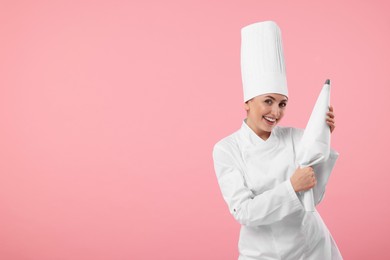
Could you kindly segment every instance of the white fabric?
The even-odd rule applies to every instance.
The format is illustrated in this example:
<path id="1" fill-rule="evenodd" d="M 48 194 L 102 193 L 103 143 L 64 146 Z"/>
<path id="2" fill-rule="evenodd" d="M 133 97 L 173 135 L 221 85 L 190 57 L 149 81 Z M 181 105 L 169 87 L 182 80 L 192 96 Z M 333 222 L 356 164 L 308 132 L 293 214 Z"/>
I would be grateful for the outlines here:
<path id="1" fill-rule="evenodd" d="M 301 141 L 297 150 L 297 162 L 302 167 L 313 166 L 327 160 L 330 152 L 330 129 L 326 122 L 326 115 L 329 110 L 330 98 L 330 85 L 325 84 L 322 89 L 318 97 L 309 120 L 306 127 Z M 313 196 L 313 191 L 311 188 L 309 191 L 303 192 L 303 196 L 302 203 L 307 211 L 314 211 L 315 206 Z"/>
<path id="2" fill-rule="evenodd" d="M 288 96 L 287 82 L 286 77 L 284 58 L 281 35 L 280 29 L 274 21 L 265 21 L 256 23 L 246 26 L 241 29 L 241 69 L 244 94 L 244 102 L 245 102 L 256 96 L 268 93 L 276 93 Z"/>
<path id="3" fill-rule="evenodd" d="M 302 137 L 303 131 L 298 129 L 276 126 L 266 141 L 260 138 L 243 122 L 242 127 L 236 132 L 218 142 L 214 147 L 213 154 L 215 170 L 223 197 L 227 204 L 231 213 L 241 225 L 239 244 L 239 260 L 271 259 L 296 260 L 302 259 L 317 260 L 335 260 L 342 259 L 341 255 L 327 228 L 317 212 L 306 212 L 301 203 L 291 184 L 290 179 L 296 168 L 296 147 Z M 319 203 L 323 196 L 330 172 L 329 170 L 326 175 L 321 172 L 323 167 L 331 169 L 335 163 L 338 154 L 332 150 L 328 160 L 315 166 L 318 176 L 318 183 L 314 189 L 314 195 L 315 203 Z"/>

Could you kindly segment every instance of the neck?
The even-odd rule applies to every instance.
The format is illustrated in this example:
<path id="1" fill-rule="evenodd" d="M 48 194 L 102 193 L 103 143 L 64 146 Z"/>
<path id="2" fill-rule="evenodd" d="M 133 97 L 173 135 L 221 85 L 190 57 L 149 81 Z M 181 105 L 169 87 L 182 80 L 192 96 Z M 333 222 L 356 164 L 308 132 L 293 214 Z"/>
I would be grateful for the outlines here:
<path id="1" fill-rule="evenodd" d="M 267 132 L 263 131 L 259 133 L 255 132 L 259 137 L 265 141 L 270 137 L 271 132 Z"/>
<path id="2" fill-rule="evenodd" d="M 258 136 L 265 141 L 270 137 L 271 133 L 271 132 L 264 131 L 256 127 L 255 124 L 253 124 L 250 120 L 246 119 L 245 120 L 246 123 L 252 131 Z"/>

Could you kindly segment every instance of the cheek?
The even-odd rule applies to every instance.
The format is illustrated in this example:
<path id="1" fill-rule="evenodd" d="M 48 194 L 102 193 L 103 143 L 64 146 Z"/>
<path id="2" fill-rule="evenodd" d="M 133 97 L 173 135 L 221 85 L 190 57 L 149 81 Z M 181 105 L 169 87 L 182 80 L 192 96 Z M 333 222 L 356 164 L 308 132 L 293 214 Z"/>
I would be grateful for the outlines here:
<path id="1" fill-rule="evenodd" d="M 254 107 L 253 105 L 249 111 L 249 114 L 253 117 L 257 117 L 261 114 L 262 108 L 260 106 L 256 105 L 254 105 Z"/>
<path id="2" fill-rule="evenodd" d="M 263 105 L 258 105 L 256 110 L 258 115 L 260 115 L 267 114 L 270 110 L 270 109 Z"/>
<path id="3" fill-rule="evenodd" d="M 280 119 L 284 116 L 285 110 L 283 109 L 281 110 L 280 111 Z"/>
<path id="4" fill-rule="evenodd" d="M 251 111 L 251 113 L 249 115 L 251 118 L 255 120 L 259 118 L 260 116 L 261 118 L 261 113 L 260 113 L 257 111 Z"/>

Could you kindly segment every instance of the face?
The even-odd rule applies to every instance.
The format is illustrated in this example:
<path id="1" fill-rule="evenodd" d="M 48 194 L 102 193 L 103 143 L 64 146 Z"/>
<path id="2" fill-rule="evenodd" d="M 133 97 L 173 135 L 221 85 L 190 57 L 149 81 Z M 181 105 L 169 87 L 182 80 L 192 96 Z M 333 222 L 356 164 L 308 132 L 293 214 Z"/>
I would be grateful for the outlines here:
<path id="1" fill-rule="evenodd" d="M 286 96 L 279 94 L 275 94 L 271 93 L 257 96 L 248 101 L 244 105 L 245 109 L 247 112 L 247 119 L 246 123 L 258 136 L 265 140 L 269 137 L 272 130 L 279 122 L 283 118 L 286 107 L 288 100 Z"/>

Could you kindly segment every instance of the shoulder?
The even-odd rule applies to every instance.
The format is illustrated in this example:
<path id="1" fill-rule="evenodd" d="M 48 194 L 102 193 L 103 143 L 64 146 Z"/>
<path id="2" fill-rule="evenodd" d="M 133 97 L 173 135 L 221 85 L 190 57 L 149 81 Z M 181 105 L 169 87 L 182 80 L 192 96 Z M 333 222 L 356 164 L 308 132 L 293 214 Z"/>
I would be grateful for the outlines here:
<path id="1" fill-rule="evenodd" d="M 217 142 L 214 146 L 213 151 L 214 153 L 219 150 L 222 150 L 227 152 L 230 151 L 237 150 L 239 146 L 238 142 L 239 136 L 239 130 L 223 138 Z"/>
<path id="2" fill-rule="evenodd" d="M 245 132 L 245 128 L 241 127 L 233 133 L 220 140 L 214 145 L 213 152 L 213 157 L 214 163 L 222 163 L 226 165 L 232 165 L 232 164 L 236 165 L 241 163 L 242 155 L 242 150 L 246 143 Z"/>

